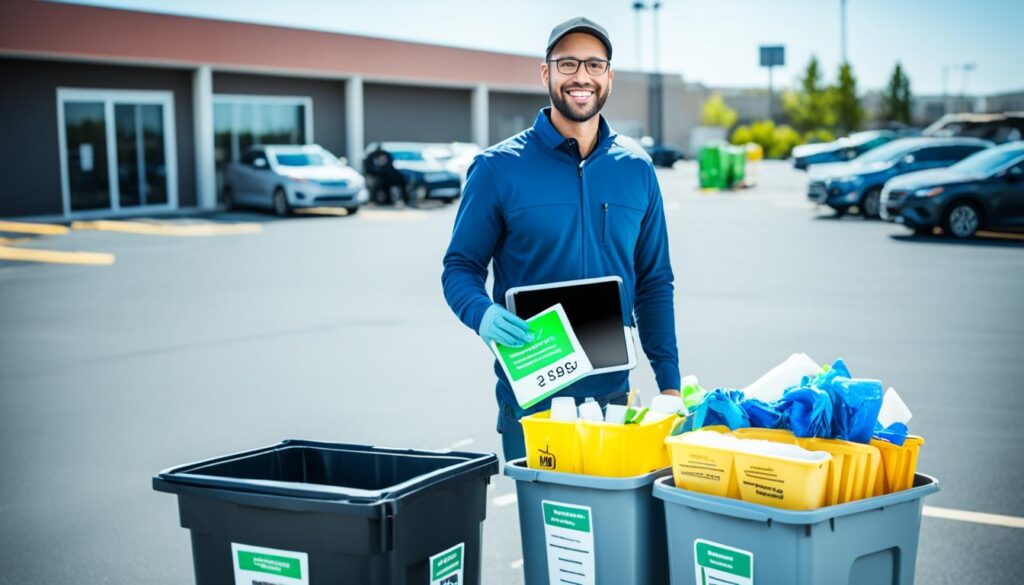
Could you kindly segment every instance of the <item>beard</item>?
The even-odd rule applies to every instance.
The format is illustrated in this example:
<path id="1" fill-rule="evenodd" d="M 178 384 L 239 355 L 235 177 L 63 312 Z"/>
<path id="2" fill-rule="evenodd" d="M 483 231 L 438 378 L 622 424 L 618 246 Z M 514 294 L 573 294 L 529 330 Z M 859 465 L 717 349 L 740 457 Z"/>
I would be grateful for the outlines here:
<path id="1" fill-rule="evenodd" d="M 583 87 L 576 85 L 570 86 L 566 84 L 560 89 L 555 87 L 549 77 L 549 96 L 554 107 L 567 119 L 579 123 L 588 121 L 600 112 L 608 97 L 610 91 L 606 88 L 602 92 L 600 86 Z M 581 109 L 570 101 L 564 93 L 572 89 L 586 89 L 594 91 L 594 98 L 590 106 L 585 106 Z"/>

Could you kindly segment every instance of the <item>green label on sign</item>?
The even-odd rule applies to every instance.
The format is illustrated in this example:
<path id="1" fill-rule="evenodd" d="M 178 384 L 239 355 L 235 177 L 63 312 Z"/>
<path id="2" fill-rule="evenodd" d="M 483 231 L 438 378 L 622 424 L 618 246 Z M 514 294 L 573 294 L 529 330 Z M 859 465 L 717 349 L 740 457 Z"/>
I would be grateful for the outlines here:
<path id="1" fill-rule="evenodd" d="M 431 583 L 439 582 L 447 577 L 461 572 L 463 565 L 464 542 L 434 556 L 430 557 L 430 565 Z M 456 578 L 449 581 L 452 583 L 460 583 L 460 579 Z"/>
<path id="2" fill-rule="evenodd" d="M 513 348 L 498 344 L 497 349 L 503 362 L 507 367 L 511 380 L 519 380 L 541 369 L 553 364 L 563 357 L 573 352 L 573 346 L 557 312 L 552 310 L 527 321 L 534 336 L 535 341 L 523 347 Z"/>
<path id="3" fill-rule="evenodd" d="M 244 550 L 238 550 L 238 564 L 240 569 L 245 570 L 271 574 L 296 579 L 302 579 L 299 559 L 252 552 Z"/>
<path id="4" fill-rule="evenodd" d="M 713 583 L 735 583 L 739 585 L 753 585 L 753 553 L 705 540 L 698 539 L 694 542 L 695 562 L 695 568 L 697 572 L 697 582 L 702 585 L 709 585 Z"/>
<path id="5" fill-rule="evenodd" d="M 588 509 L 584 508 L 559 506 L 545 501 L 543 504 L 545 523 L 549 525 L 584 532 L 590 532 L 590 514 Z"/>

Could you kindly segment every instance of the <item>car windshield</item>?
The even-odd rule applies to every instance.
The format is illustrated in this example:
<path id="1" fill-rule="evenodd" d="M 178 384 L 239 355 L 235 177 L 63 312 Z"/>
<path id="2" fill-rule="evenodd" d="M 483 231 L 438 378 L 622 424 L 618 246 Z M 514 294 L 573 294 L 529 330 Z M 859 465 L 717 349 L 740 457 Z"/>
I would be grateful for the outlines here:
<path id="1" fill-rule="evenodd" d="M 956 172 L 969 175 L 988 176 L 995 172 L 1012 161 L 1024 156 L 1024 146 L 1016 146 L 1012 148 L 992 148 L 980 151 L 951 166 L 950 169 Z"/>
<path id="2" fill-rule="evenodd" d="M 299 152 L 297 153 L 275 153 L 275 158 L 278 164 L 282 166 L 295 167 L 320 166 L 325 166 L 333 164 L 336 162 L 333 157 L 329 157 L 323 153 Z"/>
<path id="3" fill-rule="evenodd" d="M 420 161 L 424 160 L 423 152 L 417 151 L 392 151 L 391 154 L 393 159 L 397 161 Z"/>
<path id="4" fill-rule="evenodd" d="M 917 144 L 909 145 L 900 141 L 894 141 L 870 150 L 854 159 L 858 163 L 893 162 L 917 147 Z"/>

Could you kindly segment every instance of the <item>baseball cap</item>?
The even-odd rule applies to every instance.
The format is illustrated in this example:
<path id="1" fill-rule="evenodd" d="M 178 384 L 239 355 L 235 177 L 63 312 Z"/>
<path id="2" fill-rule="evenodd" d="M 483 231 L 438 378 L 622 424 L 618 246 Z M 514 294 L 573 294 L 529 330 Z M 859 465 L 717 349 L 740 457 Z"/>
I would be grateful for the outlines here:
<path id="1" fill-rule="evenodd" d="M 580 32 L 592 35 L 602 42 L 607 51 L 609 61 L 612 55 L 612 46 L 606 30 L 601 26 L 595 22 L 585 17 L 577 17 L 568 20 L 556 26 L 551 32 L 545 54 L 549 54 L 560 40 L 566 35 L 575 32 Z"/>

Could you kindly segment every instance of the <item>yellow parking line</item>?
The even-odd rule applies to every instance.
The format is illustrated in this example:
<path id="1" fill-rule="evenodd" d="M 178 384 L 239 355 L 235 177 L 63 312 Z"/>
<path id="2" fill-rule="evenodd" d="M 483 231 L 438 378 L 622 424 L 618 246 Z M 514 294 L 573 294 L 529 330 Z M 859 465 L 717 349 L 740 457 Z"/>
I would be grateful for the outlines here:
<path id="1" fill-rule="evenodd" d="M 987 238 L 1012 240 L 1019 241 L 1024 241 L 1024 234 L 1005 232 L 992 232 L 983 230 L 977 232 L 977 235 Z"/>
<path id="2" fill-rule="evenodd" d="M 16 248 L 5 246 L 0 246 L 0 260 L 83 265 L 112 265 L 115 261 L 115 255 L 107 253 L 83 252 L 72 252 L 32 249 Z"/>
<path id="3" fill-rule="evenodd" d="M 262 232 L 262 226 L 255 223 L 239 223 L 227 224 L 213 223 L 191 224 L 171 224 L 125 221 L 98 220 L 100 221 L 76 221 L 72 223 L 72 229 L 79 230 L 94 230 L 147 235 L 192 237 L 251 234 Z"/>
<path id="4" fill-rule="evenodd" d="M 68 233 L 69 229 L 65 226 L 52 224 L 4 221 L 0 219 L 0 232 L 23 233 L 41 235 L 63 235 Z"/>
<path id="5" fill-rule="evenodd" d="M 344 208 L 326 207 L 314 207 L 312 208 L 295 209 L 294 214 L 307 215 L 338 216 L 346 216 L 351 214 Z"/>

